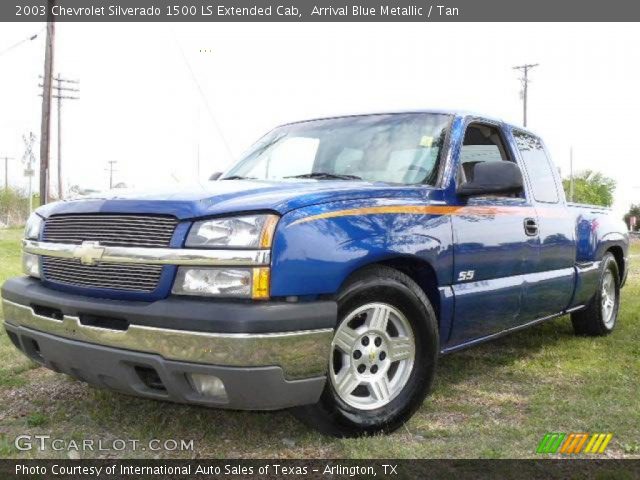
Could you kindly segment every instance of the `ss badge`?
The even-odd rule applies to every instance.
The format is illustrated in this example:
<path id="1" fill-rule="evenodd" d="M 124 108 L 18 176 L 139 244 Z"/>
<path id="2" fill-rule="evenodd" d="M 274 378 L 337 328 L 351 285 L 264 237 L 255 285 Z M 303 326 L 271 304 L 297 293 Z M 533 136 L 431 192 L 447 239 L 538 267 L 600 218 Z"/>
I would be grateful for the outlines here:
<path id="1" fill-rule="evenodd" d="M 469 281 L 473 279 L 475 274 L 475 270 L 470 270 L 466 271 L 461 271 L 459 272 L 458 281 Z"/>

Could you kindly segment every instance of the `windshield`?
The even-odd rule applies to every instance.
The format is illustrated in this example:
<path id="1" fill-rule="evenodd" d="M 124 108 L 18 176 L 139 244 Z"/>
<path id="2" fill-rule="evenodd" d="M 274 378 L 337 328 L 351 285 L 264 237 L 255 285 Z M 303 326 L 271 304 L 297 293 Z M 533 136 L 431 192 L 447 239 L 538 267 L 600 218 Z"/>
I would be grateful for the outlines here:
<path id="1" fill-rule="evenodd" d="M 357 116 L 310 121 L 286 125 L 275 129 L 258 141 L 242 159 L 223 175 L 220 179 L 249 179 L 276 180 L 297 178 L 323 180 L 333 180 L 337 179 L 410 184 L 424 183 L 433 185 L 437 178 L 439 161 L 450 116 L 442 114 L 409 113 L 401 114 Z"/>

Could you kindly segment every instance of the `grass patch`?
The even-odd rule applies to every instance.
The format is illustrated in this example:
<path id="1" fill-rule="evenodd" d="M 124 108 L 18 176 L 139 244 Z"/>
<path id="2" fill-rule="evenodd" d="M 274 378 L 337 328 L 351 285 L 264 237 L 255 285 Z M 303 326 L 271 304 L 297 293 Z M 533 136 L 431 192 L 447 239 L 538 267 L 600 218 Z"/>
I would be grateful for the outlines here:
<path id="1" fill-rule="evenodd" d="M 191 451 L 101 451 L 81 453 L 86 457 L 230 458 L 234 457 L 279 458 L 311 457 L 326 458 L 453 458 L 457 457 L 508 458 L 535 457 L 535 450 L 542 436 L 549 431 L 614 432 L 614 437 L 607 451 L 607 457 L 640 458 L 640 387 L 637 377 L 640 368 L 640 274 L 633 268 L 623 292 L 619 326 L 611 336 L 594 339 L 574 336 L 569 319 L 564 317 L 474 348 L 441 358 L 433 392 L 410 422 L 393 435 L 355 439 L 335 439 L 324 437 L 300 424 L 286 412 L 261 413 L 225 411 L 135 398 L 94 388 L 38 367 L 16 351 L 4 332 L 0 334 L 0 456 L 65 457 L 67 452 L 19 452 L 12 447 L 16 435 L 46 433 L 55 438 L 109 442 L 115 439 L 137 439 L 143 444 L 151 439 L 193 440 L 195 449 Z M 0 281 L 20 273 L 20 230 L 0 230 Z M 640 245 L 633 245 L 632 262 L 640 263 Z"/>
<path id="2" fill-rule="evenodd" d="M 47 422 L 47 416 L 39 412 L 35 412 L 27 416 L 26 423 L 28 427 L 37 427 L 45 425 Z"/>
<path id="3" fill-rule="evenodd" d="M 0 435 L 0 458 L 7 458 L 11 456 L 16 450 L 12 441 L 5 435 Z"/>

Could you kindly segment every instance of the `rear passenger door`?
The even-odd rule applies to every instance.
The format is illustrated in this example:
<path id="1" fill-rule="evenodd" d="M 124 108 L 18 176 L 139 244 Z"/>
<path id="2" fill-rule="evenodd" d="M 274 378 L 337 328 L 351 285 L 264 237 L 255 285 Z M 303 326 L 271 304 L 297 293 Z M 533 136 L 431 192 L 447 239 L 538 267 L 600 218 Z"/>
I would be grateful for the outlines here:
<path id="1" fill-rule="evenodd" d="M 574 286 L 574 265 L 576 256 L 575 225 L 566 206 L 560 177 L 551 161 L 541 140 L 530 133 L 514 129 L 512 132 L 516 147 L 521 157 L 535 207 L 539 241 L 538 248 L 538 259 L 531 275 L 527 278 L 526 301 L 522 310 L 522 320 L 526 322 L 556 314 L 567 308 L 571 300 Z"/>
<path id="2" fill-rule="evenodd" d="M 503 195 L 472 197 L 467 200 L 459 198 L 460 206 L 452 218 L 454 241 L 454 272 L 455 320 L 448 346 L 454 346 L 470 340 L 487 336 L 518 325 L 521 321 L 521 309 L 523 302 L 525 276 L 533 271 L 537 260 L 537 234 L 528 234 L 526 230 L 526 219 L 535 216 L 535 212 L 523 191 L 522 195 Z M 463 182 L 473 176 L 475 165 L 484 162 L 506 161 L 517 162 L 506 133 L 500 124 L 476 122 L 468 125 L 460 151 L 457 184 Z"/>

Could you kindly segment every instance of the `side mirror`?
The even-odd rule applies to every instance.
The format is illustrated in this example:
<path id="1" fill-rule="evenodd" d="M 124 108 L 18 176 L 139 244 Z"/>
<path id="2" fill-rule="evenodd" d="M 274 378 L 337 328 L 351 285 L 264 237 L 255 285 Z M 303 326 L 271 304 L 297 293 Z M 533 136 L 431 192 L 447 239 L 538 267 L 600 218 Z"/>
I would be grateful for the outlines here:
<path id="1" fill-rule="evenodd" d="M 459 185 L 456 191 L 458 195 L 467 197 L 478 195 L 501 194 L 517 194 L 524 190 L 522 174 L 520 168 L 516 163 L 509 161 L 494 161 L 490 162 L 480 162 L 474 165 L 468 181 Z"/>
<path id="2" fill-rule="evenodd" d="M 213 181 L 218 180 L 218 179 L 222 174 L 224 172 L 215 172 L 209 177 L 209 181 Z"/>

